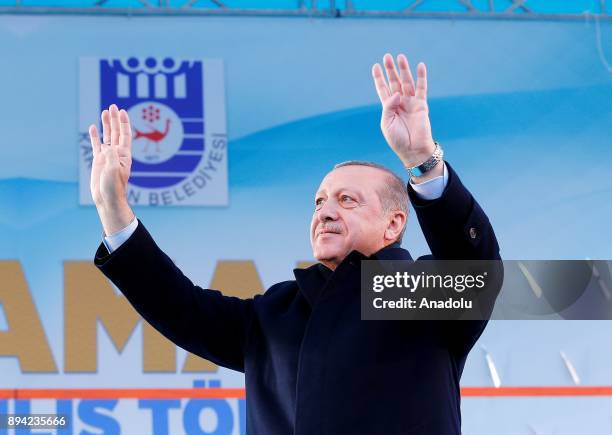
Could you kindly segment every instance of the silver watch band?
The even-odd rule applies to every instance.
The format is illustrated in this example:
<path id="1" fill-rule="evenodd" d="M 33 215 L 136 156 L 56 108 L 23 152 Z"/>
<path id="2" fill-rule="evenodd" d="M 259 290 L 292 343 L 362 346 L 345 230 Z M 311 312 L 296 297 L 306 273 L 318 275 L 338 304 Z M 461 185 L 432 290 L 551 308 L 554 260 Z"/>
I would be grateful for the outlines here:
<path id="1" fill-rule="evenodd" d="M 435 148 L 433 153 L 431 157 L 421 164 L 410 168 L 406 168 L 410 176 L 411 177 L 420 176 L 424 174 L 432 169 L 443 159 L 444 153 L 439 143 L 435 140 Z"/>

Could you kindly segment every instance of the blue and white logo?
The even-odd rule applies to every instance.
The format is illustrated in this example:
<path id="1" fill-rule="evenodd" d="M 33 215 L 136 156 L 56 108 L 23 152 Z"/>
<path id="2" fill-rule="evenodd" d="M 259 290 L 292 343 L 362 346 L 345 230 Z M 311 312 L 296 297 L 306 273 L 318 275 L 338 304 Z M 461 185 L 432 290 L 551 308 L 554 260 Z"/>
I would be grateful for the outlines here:
<path id="1" fill-rule="evenodd" d="M 133 205 L 227 205 L 227 150 L 223 72 L 222 62 L 218 60 L 178 60 L 167 57 L 162 59 L 150 57 L 143 59 L 131 57 L 122 59 L 82 58 L 80 64 L 80 92 L 81 142 L 86 140 L 87 125 L 99 119 L 100 112 L 113 103 L 128 111 L 132 125 L 132 172 L 129 182 L 128 200 Z M 80 155 L 80 195 L 82 204 L 92 204 L 89 186 L 91 155 L 82 142 Z"/>

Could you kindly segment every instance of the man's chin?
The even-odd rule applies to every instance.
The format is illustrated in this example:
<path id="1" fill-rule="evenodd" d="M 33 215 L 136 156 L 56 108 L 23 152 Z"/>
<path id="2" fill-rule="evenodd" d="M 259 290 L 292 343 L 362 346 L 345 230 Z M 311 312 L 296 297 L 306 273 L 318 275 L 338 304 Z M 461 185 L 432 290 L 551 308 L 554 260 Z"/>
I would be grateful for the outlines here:
<path id="1" fill-rule="evenodd" d="M 314 256 L 316 260 L 321 261 L 332 261 L 336 260 L 345 256 L 344 250 L 339 247 L 323 246 L 325 247 L 316 247 L 314 251 Z"/>

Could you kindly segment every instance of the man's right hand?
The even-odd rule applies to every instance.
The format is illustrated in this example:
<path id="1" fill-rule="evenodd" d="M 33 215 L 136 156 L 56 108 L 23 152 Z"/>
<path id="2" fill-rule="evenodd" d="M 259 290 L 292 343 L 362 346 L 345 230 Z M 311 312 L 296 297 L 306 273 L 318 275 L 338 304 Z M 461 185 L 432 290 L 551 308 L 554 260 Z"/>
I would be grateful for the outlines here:
<path id="1" fill-rule="evenodd" d="M 128 115 L 125 110 L 119 111 L 118 107 L 113 104 L 101 114 L 103 130 L 103 140 L 101 144 L 96 125 L 89 126 L 89 132 L 93 153 L 93 157 L 90 186 L 92 197 L 101 220 L 104 231 L 107 236 L 117 232 L 124 228 L 135 218 L 127 200 L 127 189 L 132 160 L 131 153 L 132 134 Z"/>

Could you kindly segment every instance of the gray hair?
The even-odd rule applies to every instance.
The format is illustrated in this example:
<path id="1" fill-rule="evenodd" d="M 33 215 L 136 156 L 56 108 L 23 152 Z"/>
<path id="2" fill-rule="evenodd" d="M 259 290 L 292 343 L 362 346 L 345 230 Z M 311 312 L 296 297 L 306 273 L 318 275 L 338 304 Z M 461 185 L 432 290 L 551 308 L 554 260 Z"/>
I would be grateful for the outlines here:
<path id="1" fill-rule="evenodd" d="M 349 166 L 363 166 L 372 167 L 384 171 L 387 175 L 387 182 L 378 191 L 378 195 L 384 212 L 387 213 L 398 210 L 404 212 L 408 217 L 409 211 L 409 198 L 406 185 L 402 179 L 392 171 L 384 166 L 370 161 L 350 160 L 335 165 L 333 169 Z M 406 224 L 395 242 L 401 243 L 407 225 Z"/>

